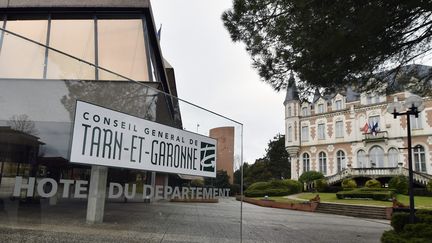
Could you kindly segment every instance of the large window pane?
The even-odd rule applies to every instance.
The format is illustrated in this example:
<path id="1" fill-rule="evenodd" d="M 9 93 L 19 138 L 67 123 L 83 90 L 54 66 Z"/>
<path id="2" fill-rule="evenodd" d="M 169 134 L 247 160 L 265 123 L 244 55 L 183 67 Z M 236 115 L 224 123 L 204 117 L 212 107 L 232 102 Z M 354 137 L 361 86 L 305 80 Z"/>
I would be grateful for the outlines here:
<path id="1" fill-rule="evenodd" d="M 99 66 L 103 67 L 118 73 L 134 80 L 141 81 L 149 81 L 145 50 L 142 20 L 135 19 L 133 20 L 98 20 L 98 38 Z M 99 78 L 103 80 L 112 79 L 111 75 L 107 76 L 102 73 Z"/>
<path id="2" fill-rule="evenodd" d="M 373 167 L 373 163 L 374 164 L 376 168 L 377 167 L 379 168 L 384 167 L 384 152 L 382 148 L 378 146 L 373 146 L 375 147 L 372 147 L 369 153 L 370 155 L 370 159 Z"/>
<path id="3" fill-rule="evenodd" d="M 45 55 L 45 48 L 27 41 L 17 41 L 17 38 L 10 34 L 5 34 L 4 37 L 0 57 L 0 74 L 2 78 L 36 78 L 38 79 L 43 78 Z M 47 20 L 25 20 L 21 21 L 7 21 L 6 29 L 10 31 L 26 37 L 34 41 L 44 44 L 46 43 L 47 27 Z"/>
<path id="4" fill-rule="evenodd" d="M 95 62 L 94 20 L 51 20 L 50 44 L 51 47 L 94 64 Z M 54 52 L 50 51 L 48 55 L 48 69 L 47 77 L 54 79 L 82 79 L 91 80 L 95 79 L 95 68 L 87 64 L 67 58 Z"/>

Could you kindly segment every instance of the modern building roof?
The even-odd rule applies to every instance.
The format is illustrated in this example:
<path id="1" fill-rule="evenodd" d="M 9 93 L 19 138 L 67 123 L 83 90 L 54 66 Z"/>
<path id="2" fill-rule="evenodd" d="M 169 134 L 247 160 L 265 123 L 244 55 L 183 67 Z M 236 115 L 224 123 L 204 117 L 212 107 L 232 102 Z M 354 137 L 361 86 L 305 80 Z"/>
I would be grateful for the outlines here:
<path id="1" fill-rule="evenodd" d="M 108 7 L 137 8 L 147 8 L 151 5 L 149 0 L 72 0 L 74 1 L 66 0 L 36 0 L 32 1 L 24 0 L 9 0 L 7 1 L 0 1 L 0 8 L 11 8 L 42 7 L 48 8 L 57 7 L 65 7 L 69 8 L 74 7 Z"/>

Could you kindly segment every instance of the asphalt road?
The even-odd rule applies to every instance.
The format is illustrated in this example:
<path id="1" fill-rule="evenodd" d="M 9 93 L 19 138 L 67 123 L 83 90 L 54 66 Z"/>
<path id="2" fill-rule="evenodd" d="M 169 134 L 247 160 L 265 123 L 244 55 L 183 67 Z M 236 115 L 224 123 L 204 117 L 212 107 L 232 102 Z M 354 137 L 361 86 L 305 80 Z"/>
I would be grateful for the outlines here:
<path id="1" fill-rule="evenodd" d="M 40 205 L 24 206 L 18 206 L 17 202 L 4 201 L 4 210 L 0 210 L 0 242 L 101 242 L 105 243 L 116 242 L 210 242 L 240 242 L 240 203 L 232 199 L 224 199 L 217 203 L 202 204 L 198 203 L 174 203 L 164 202 L 148 204 L 142 203 L 121 203 L 111 202 L 106 204 L 104 223 L 96 225 L 89 225 L 85 223 L 86 208 L 86 201 L 61 201 L 57 206 L 49 206 L 45 200 Z M 266 208 L 244 203 L 243 208 L 243 242 L 357 242 L 378 242 L 382 233 L 390 228 L 389 221 L 364 219 L 326 214 L 312 213 L 280 209 Z"/>

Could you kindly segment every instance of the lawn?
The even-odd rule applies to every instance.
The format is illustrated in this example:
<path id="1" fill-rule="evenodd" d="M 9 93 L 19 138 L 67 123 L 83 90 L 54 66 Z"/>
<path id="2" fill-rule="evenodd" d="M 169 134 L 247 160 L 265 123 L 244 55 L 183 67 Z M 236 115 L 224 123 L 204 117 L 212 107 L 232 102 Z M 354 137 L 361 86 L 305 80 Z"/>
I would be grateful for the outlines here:
<path id="1" fill-rule="evenodd" d="M 272 200 L 276 202 L 291 203 L 299 203 L 305 201 L 301 199 L 298 200 L 286 198 L 282 196 L 275 196 L 273 197 L 268 197 L 269 200 Z M 253 199 L 264 199 L 264 197 L 256 197 Z"/>
<path id="2" fill-rule="evenodd" d="M 392 206 L 392 202 L 380 201 L 373 200 L 351 199 L 337 199 L 336 194 L 334 193 L 318 193 L 321 199 L 321 202 L 341 203 L 346 204 L 368 205 L 377 206 L 388 206 L 388 207 Z M 432 209 L 432 197 L 415 196 L 414 200 L 416 208 L 423 208 Z M 298 198 L 308 200 L 316 196 L 316 193 L 302 193 L 297 195 Z M 405 205 L 409 205 L 409 197 L 405 195 L 397 195 L 397 200 Z"/>

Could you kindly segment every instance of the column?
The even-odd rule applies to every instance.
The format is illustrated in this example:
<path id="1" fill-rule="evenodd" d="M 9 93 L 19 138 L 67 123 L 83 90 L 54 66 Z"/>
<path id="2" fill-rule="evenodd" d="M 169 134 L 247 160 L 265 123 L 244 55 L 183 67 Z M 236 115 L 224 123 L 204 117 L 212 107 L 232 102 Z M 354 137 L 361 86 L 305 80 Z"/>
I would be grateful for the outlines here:
<path id="1" fill-rule="evenodd" d="M 108 168 L 103 166 L 92 166 L 91 171 L 90 183 L 88 196 L 87 215 L 86 220 L 87 218 L 87 223 L 102 223 L 103 221 L 105 201 L 107 177 Z"/>

